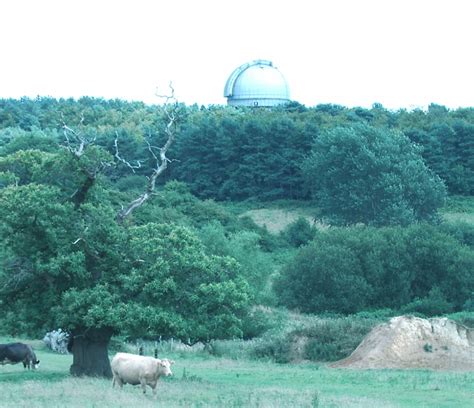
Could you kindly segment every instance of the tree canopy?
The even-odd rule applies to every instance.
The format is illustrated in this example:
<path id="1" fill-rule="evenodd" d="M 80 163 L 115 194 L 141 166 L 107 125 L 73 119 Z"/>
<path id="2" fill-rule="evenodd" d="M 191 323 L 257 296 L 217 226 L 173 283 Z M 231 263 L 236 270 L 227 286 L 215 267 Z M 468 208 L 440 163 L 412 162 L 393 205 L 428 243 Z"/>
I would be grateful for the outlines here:
<path id="1" fill-rule="evenodd" d="M 180 136 L 170 154 L 173 164 L 158 182 L 162 183 L 174 179 L 187 183 L 192 193 L 201 198 L 211 198 L 221 200 L 237 200 L 256 198 L 263 200 L 284 199 L 309 199 L 303 175 L 299 164 L 311 149 L 312 141 L 322 133 L 336 128 L 366 125 L 385 131 L 401 132 L 417 145 L 426 165 L 443 180 L 450 194 L 472 195 L 474 186 L 474 108 L 450 110 L 442 106 L 432 105 L 426 110 L 419 109 L 391 111 L 378 104 L 369 109 L 357 107 L 353 108 L 328 104 L 306 107 L 295 103 L 269 110 L 214 106 L 204 107 L 180 105 Z M 137 175 L 147 174 L 154 163 L 146 155 L 147 145 L 141 142 L 155 129 L 164 127 L 165 122 L 155 107 L 141 103 L 85 97 L 78 100 L 45 98 L 0 99 L 0 148 L 8 142 L 9 150 L 34 146 L 39 149 L 49 151 L 61 140 L 61 122 L 72 123 L 82 115 L 89 134 L 95 138 L 95 143 L 114 155 L 114 139 L 118 133 L 121 153 L 128 158 L 142 158 L 141 167 L 134 170 Z M 118 166 L 110 170 L 112 177 L 117 180 L 130 175 L 126 166 Z M 55 140 L 44 138 L 50 134 Z"/>
<path id="2" fill-rule="evenodd" d="M 425 165 L 417 148 L 407 137 L 398 132 L 380 129 L 365 125 L 335 128 L 322 133 L 314 142 L 311 153 L 305 160 L 302 166 L 309 187 L 320 209 L 321 215 L 333 224 L 340 225 L 362 223 L 370 225 L 407 225 L 415 221 L 423 220 L 428 221 L 433 220 L 439 207 L 443 205 L 445 196 L 445 187 L 441 180 Z"/>
<path id="3" fill-rule="evenodd" d="M 2 217 L 0 228 L 1 255 L 0 282 L 0 301 L 2 309 L 2 324 L 12 333 L 40 333 L 56 327 L 70 330 L 75 340 L 75 347 L 88 348 L 93 342 L 102 353 L 76 353 L 71 371 L 76 374 L 111 375 L 105 350 L 111 335 L 119 333 L 136 336 L 175 337 L 187 342 L 206 341 L 212 338 L 242 337 L 242 320 L 248 309 L 250 294 L 248 284 L 239 272 L 240 266 L 233 258 L 208 254 L 194 232 L 187 227 L 172 223 L 163 224 L 149 219 L 143 222 L 136 220 L 124 222 L 116 201 L 118 196 L 101 172 L 111 167 L 111 155 L 98 145 L 82 143 L 78 147 L 68 144 L 52 153 L 38 150 L 18 150 L 0 158 L 0 171 L 6 176 L 0 192 L 0 213 Z M 100 355 L 101 364 L 94 361 Z M 122 197 L 128 202 L 130 194 Z"/>

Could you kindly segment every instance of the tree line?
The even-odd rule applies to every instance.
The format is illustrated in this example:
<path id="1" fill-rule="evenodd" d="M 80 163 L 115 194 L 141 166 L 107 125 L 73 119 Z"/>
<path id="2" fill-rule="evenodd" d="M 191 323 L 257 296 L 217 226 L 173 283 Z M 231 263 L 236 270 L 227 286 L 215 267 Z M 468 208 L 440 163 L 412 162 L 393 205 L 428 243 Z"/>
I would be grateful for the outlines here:
<path id="1" fill-rule="evenodd" d="M 320 105 L 309 108 L 294 102 L 285 106 L 271 110 L 259 109 L 241 109 L 219 106 L 200 107 L 196 105 L 180 107 L 180 134 L 170 158 L 176 160 L 161 182 L 173 179 L 186 182 L 194 194 L 202 198 L 213 198 L 219 200 L 237 200 L 256 198 L 261 200 L 284 199 L 309 199 L 311 194 L 305 182 L 305 175 L 301 164 L 321 135 L 336 128 L 352 128 L 356 126 L 369 126 L 383 132 L 401 132 L 412 142 L 419 146 L 420 153 L 427 166 L 444 181 L 449 194 L 474 195 L 474 108 L 450 110 L 440 105 L 430 105 L 426 111 L 420 109 L 391 111 L 376 103 L 371 109 L 342 107 L 337 105 Z M 117 136 L 123 153 L 129 157 L 144 157 L 144 145 L 140 142 L 158 126 L 163 125 L 162 119 L 156 112 L 156 107 L 137 102 L 83 98 L 78 100 L 45 98 L 17 100 L 0 99 L 0 143 L 5 143 L 15 131 L 28 131 L 59 132 L 63 121 L 70 123 L 82 115 L 91 135 L 96 138 L 96 143 L 113 153 L 114 141 Z M 144 174 L 149 170 L 150 162 L 145 160 L 135 174 Z M 118 179 L 128 174 L 125 168 L 114 169 L 114 176 Z"/>

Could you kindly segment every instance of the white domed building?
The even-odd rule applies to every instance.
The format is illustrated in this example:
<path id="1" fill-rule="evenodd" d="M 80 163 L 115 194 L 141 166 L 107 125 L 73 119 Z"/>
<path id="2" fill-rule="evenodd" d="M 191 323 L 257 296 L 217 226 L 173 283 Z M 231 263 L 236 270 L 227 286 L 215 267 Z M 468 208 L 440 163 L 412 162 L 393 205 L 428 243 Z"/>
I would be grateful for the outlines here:
<path id="1" fill-rule="evenodd" d="M 233 106 L 269 107 L 276 106 L 290 102 L 290 96 L 288 83 L 279 70 L 273 66 L 272 62 L 267 60 L 255 60 L 240 66 L 234 70 L 227 80 L 224 91 L 224 95 L 227 99 L 227 104 Z"/>

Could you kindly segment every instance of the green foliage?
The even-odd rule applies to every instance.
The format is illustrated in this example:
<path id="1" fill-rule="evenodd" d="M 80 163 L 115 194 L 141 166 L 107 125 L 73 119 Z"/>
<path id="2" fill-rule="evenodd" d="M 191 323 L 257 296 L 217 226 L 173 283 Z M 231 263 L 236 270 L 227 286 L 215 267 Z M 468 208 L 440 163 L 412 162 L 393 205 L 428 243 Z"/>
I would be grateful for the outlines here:
<path id="1" fill-rule="evenodd" d="M 269 358 L 280 363 L 286 363 L 294 361 L 308 360 L 317 362 L 326 361 L 335 361 L 349 356 L 374 326 L 382 322 L 384 318 L 363 318 L 355 316 L 347 317 L 323 318 L 313 317 L 304 322 L 293 324 L 286 323 L 286 327 L 266 332 L 254 346 L 254 355 L 259 358 Z"/>
<path id="2" fill-rule="evenodd" d="M 450 319 L 454 320 L 463 325 L 471 329 L 474 329 L 474 310 L 464 310 L 464 311 L 451 314 L 447 316 Z"/>
<path id="3" fill-rule="evenodd" d="M 463 243 L 472 249 L 474 249 L 474 224 L 460 221 L 456 222 L 444 223 L 440 225 L 440 229 L 444 231 L 448 234 L 454 237 L 459 241 Z"/>
<path id="4" fill-rule="evenodd" d="M 33 128 L 29 132 L 18 128 L 7 128 L 0 130 L 0 155 L 9 155 L 21 150 L 38 150 L 51 153 L 57 151 L 58 147 L 59 136 L 57 131 L 45 130 L 41 130 L 37 128 Z"/>
<path id="5" fill-rule="evenodd" d="M 446 212 L 451 212 L 470 213 L 474 213 L 474 201 L 473 197 L 467 196 L 458 196 L 450 195 L 447 199 L 442 211 Z"/>
<path id="6" fill-rule="evenodd" d="M 300 216 L 297 220 L 288 225 L 282 233 L 287 242 L 294 247 L 299 247 L 306 244 L 314 238 L 316 232 L 315 228 L 311 226 L 307 219 Z"/>
<path id="7" fill-rule="evenodd" d="M 433 123 L 429 132 L 430 137 L 426 146 L 424 154 L 427 158 L 428 163 L 432 163 L 438 174 L 445 180 L 450 192 L 454 194 L 463 194 L 470 195 L 474 194 L 474 164 L 473 160 L 474 154 L 474 125 L 464 120 L 456 120 L 452 121 L 446 120 Z"/>
<path id="8" fill-rule="evenodd" d="M 243 321 L 243 334 L 245 339 L 251 339 L 256 338 L 262 335 L 267 331 L 271 329 L 275 326 L 275 322 L 270 319 L 268 315 L 268 311 L 262 306 L 256 306 L 250 311 Z"/>
<path id="9" fill-rule="evenodd" d="M 239 276 L 237 264 L 232 258 L 206 255 L 197 237 L 186 228 L 166 225 L 149 223 L 149 224 L 131 229 L 130 249 L 132 262 L 130 271 L 118 278 L 125 292 L 125 299 L 134 298 L 134 304 L 132 308 L 124 306 L 125 311 L 124 324 L 129 327 L 130 333 L 148 331 L 148 335 L 177 336 L 184 339 L 193 341 L 230 336 L 241 337 L 241 319 L 245 314 L 249 299 L 247 283 Z"/>
<path id="10" fill-rule="evenodd" d="M 183 126 L 181 135 L 177 143 L 175 152 L 180 161 L 171 171 L 171 176 L 188 183 L 193 193 L 204 198 L 212 197 L 221 200 L 238 200 L 256 196 L 267 200 L 286 197 L 292 198 L 304 196 L 301 173 L 298 164 L 309 147 L 314 134 L 302 124 L 295 121 L 291 114 L 283 111 L 270 111 L 248 112 L 222 108 L 218 110 L 210 109 L 192 113 L 189 117 L 189 123 Z"/>
<path id="11" fill-rule="evenodd" d="M 410 314 L 415 313 L 420 314 L 427 317 L 438 316 L 443 314 L 450 313 L 453 309 L 453 304 L 447 301 L 446 297 L 440 289 L 435 285 L 429 292 L 427 296 L 421 299 L 418 298 L 411 302 L 401 308 L 401 312 L 404 314 Z"/>
<path id="12" fill-rule="evenodd" d="M 428 343 L 424 343 L 426 344 L 423 347 L 424 351 L 427 352 L 431 353 L 433 351 L 432 349 L 432 345 Z"/>
<path id="13" fill-rule="evenodd" d="M 270 110 L 260 111 L 213 106 L 206 108 L 180 106 L 180 135 L 172 154 L 177 159 L 163 180 L 176 179 L 187 182 L 193 193 L 203 198 L 232 200 L 256 197 L 261 199 L 290 198 L 308 198 L 308 191 L 299 165 L 310 149 L 311 141 L 320 134 L 337 128 L 370 125 L 382 131 L 389 129 L 402 132 L 421 147 L 421 153 L 428 167 L 444 180 L 450 193 L 466 195 L 473 194 L 473 148 L 474 110 L 470 108 L 451 110 L 432 104 L 427 111 L 417 110 L 391 112 L 376 102 L 371 109 L 351 108 L 328 104 L 309 108 L 294 104 Z M 115 154 L 114 140 L 117 135 L 121 155 L 134 164 L 139 160 L 141 165 L 135 172 L 139 175 L 147 174 L 154 165 L 143 139 L 163 125 L 163 118 L 154 107 L 135 102 L 84 97 L 78 100 L 44 98 L 12 100 L 0 100 L 0 156 L 20 150 L 35 149 L 50 152 L 55 151 L 62 134 L 61 123 L 76 123 L 79 116 L 84 118 L 82 125 L 84 133 L 109 152 Z M 130 174 L 130 169 L 121 163 L 108 173 L 115 180 Z"/>
<path id="14" fill-rule="evenodd" d="M 302 331 L 300 335 L 308 338 L 304 353 L 306 359 L 313 361 L 335 361 L 349 356 L 362 341 L 370 331 L 380 321 L 365 319 L 358 319 L 351 317 L 338 319 L 330 319 L 324 320 L 309 329 Z"/>
<path id="15" fill-rule="evenodd" d="M 154 199 L 148 206 L 141 208 L 140 212 L 134 215 L 135 223 L 140 224 L 148 222 L 150 220 L 159 220 L 162 222 L 169 222 L 199 228 L 207 224 L 212 220 L 219 222 L 229 231 L 234 231 L 239 230 L 245 227 L 238 217 L 229 212 L 221 205 L 212 200 L 201 200 L 197 198 L 190 192 L 188 187 L 185 183 L 174 181 L 169 181 L 163 187 Z"/>
<path id="16" fill-rule="evenodd" d="M 474 270 L 474 251 L 452 236 L 445 233 L 442 228 L 420 224 L 407 228 L 395 227 L 379 229 L 366 227 L 339 229 L 330 229 L 325 232 L 318 233 L 312 243 L 300 249 L 295 258 L 284 267 L 275 287 L 281 303 L 291 308 L 310 313 L 318 313 L 328 311 L 344 313 L 354 313 L 369 308 L 387 308 L 398 309 L 411 302 L 410 309 L 416 308 L 429 314 L 447 313 L 453 310 L 460 310 L 471 295 L 474 285 L 474 277 L 470 271 Z"/>
<path id="17" fill-rule="evenodd" d="M 251 303 L 274 305 L 273 278 L 285 264 L 275 287 L 283 304 L 305 311 L 333 311 L 348 313 L 377 308 L 400 309 L 407 305 L 416 313 L 438 313 L 472 309 L 473 232 L 469 223 L 447 223 L 435 228 L 417 224 L 407 229 L 373 229 L 314 231 L 305 220 L 298 220 L 280 236 L 259 227 L 248 217 L 240 218 L 214 200 L 263 200 L 309 198 L 309 187 L 317 195 L 324 190 L 315 187 L 323 173 L 312 174 L 306 183 L 304 176 L 314 163 L 311 155 L 300 168 L 314 141 L 322 147 L 333 135 L 336 140 L 326 157 L 336 159 L 325 184 L 346 183 L 330 210 L 341 207 L 345 216 L 332 218 L 338 223 L 407 224 L 414 220 L 434 220 L 445 191 L 432 171 L 442 178 L 451 193 L 472 194 L 472 149 L 473 109 L 450 110 L 434 105 L 427 110 L 390 112 L 377 103 L 370 109 L 325 105 L 310 108 L 294 105 L 273 110 L 250 110 L 219 107 L 182 107 L 178 138 L 170 154 L 170 170 L 161 180 L 157 194 L 122 226 L 115 221 L 119 206 L 137 197 L 154 163 L 143 140 L 165 123 L 155 107 L 137 103 L 89 98 L 58 100 L 48 98 L 0 100 L 0 301 L 2 329 L 12 332 L 40 333 L 59 325 L 73 329 L 91 325 L 131 335 L 177 336 L 185 340 L 231 337 L 254 337 L 277 326 L 262 311 L 246 314 Z M 89 145 L 79 159 L 63 148 L 61 123 L 74 124 L 83 115 L 82 133 L 96 144 Z M 123 163 L 111 165 L 117 136 L 121 156 L 131 163 L 140 165 L 133 174 Z M 449 200 L 447 210 L 470 213 L 470 201 L 459 197 Z M 310 346 L 312 355 L 336 355 L 329 342 L 319 348 L 317 340 Z M 105 165 L 105 171 L 97 176 L 90 189 L 83 189 L 89 178 Z M 281 356 L 289 348 L 283 335 L 279 346 Z"/>
<path id="18" fill-rule="evenodd" d="M 466 301 L 463 306 L 463 310 L 467 311 L 468 312 L 474 312 L 474 291 L 469 298 Z"/>
<path id="19" fill-rule="evenodd" d="M 435 220 L 437 210 L 443 203 L 445 195 L 444 185 L 439 178 L 426 167 L 416 147 L 401 133 L 363 125 L 355 125 L 351 127 L 340 127 L 324 132 L 315 140 L 311 154 L 303 163 L 302 167 L 307 181 L 323 217 L 327 218 L 331 223 L 341 225 L 362 223 L 370 225 L 406 225 L 418 220 Z"/>
<path id="20" fill-rule="evenodd" d="M 262 334 L 249 340 L 215 341 L 211 343 L 211 353 L 222 357 L 272 360 L 279 363 L 298 362 L 305 360 L 320 362 L 321 361 L 334 361 L 347 356 L 353 351 L 369 331 L 376 325 L 385 321 L 390 317 L 394 316 L 393 312 L 387 310 L 375 311 L 361 315 L 325 317 L 295 313 L 282 309 L 258 307 L 253 309 L 250 317 L 257 321 L 258 331 Z"/>
<path id="21" fill-rule="evenodd" d="M 274 268 L 274 263 L 270 254 L 262 252 L 260 245 L 260 236 L 257 232 L 243 230 L 235 233 L 227 233 L 222 225 L 217 222 L 213 222 L 202 227 L 199 232 L 199 236 L 209 254 L 232 257 L 239 263 L 241 276 L 249 283 L 254 300 L 258 303 L 268 304 L 273 302 L 273 297 L 268 289 L 270 276 Z"/>
<path id="22" fill-rule="evenodd" d="M 240 272 L 238 263 L 231 257 L 206 254 L 201 243 L 191 230 L 173 223 L 159 224 L 144 220 L 138 225 L 120 225 L 117 221 L 117 211 L 109 200 L 110 195 L 97 178 L 80 200 L 77 193 L 99 167 L 110 161 L 110 155 L 98 146 L 88 146 L 79 159 L 65 152 L 47 153 L 37 150 L 21 150 L 0 158 L 0 164 L 10 184 L 0 190 L 2 260 L 0 266 L 0 295 L 3 328 L 11 333 L 39 333 L 58 326 L 78 334 L 93 328 L 139 336 L 173 336 L 189 341 L 242 336 L 242 321 L 247 312 L 250 296 L 248 284 Z M 171 183 L 165 190 L 171 206 L 193 210 L 200 207 L 198 201 L 184 190 L 183 185 Z"/>
<path id="23" fill-rule="evenodd" d="M 143 176 L 137 175 L 133 175 L 129 176 L 125 176 L 117 180 L 114 187 L 121 191 L 127 192 L 136 191 L 143 191 L 146 185 L 146 180 Z"/>
<path id="24" fill-rule="evenodd" d="M 18 184 L 25 184 L 37 181 L 41 178 L 41 174 L 46 162 L 51 158 L 51 154 L 45 153 L 38 150 L 20 150 L 6 156 L 0 157 L 0 171 L 9 173 L 14 175 Z"/>
<path id="25" fill-rule="evenodd" d="M 279 293 L 281 302 L 292 309 L 298 309 L 305 313 L 331 311 L 346 313 L 354 313 L 365 308 L 368 304 L 371 288 L 367 281 L 362 274 L 362 268 L 359 261 L 351 249 L 342 244 L 329 243 L 322 241 L 304 248 L 299 252 L 294 261 L 284 268 L 281 279 L 276 286 L 277 293 Z"/>
<path id="26" fill-rule="evenodd" d="M 0 171 L 0 189 L 6 187 L 10 185 L 16 185 L 19 183 L 20 179 L 13 173 L 9 171 Z"/>

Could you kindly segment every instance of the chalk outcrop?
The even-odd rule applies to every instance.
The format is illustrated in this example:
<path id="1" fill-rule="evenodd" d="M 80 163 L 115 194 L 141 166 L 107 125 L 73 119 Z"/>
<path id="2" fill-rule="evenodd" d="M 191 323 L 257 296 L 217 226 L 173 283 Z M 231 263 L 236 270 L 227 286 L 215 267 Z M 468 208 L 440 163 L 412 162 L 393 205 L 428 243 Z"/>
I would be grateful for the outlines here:
<path id="1" fill-rule="evenodd" d="M 374 328 L 365 338 L 349 357 L 331 364 L 331 367 L 367 369 L 376 368 L 403 368 L 446 370 L 474 370 L 474 330 L 470 329 L 447 318 L 439 318 L 425 319 L 409 316 L 399 316 L 391 319 L 389 323 L 382 324 Z"/>

